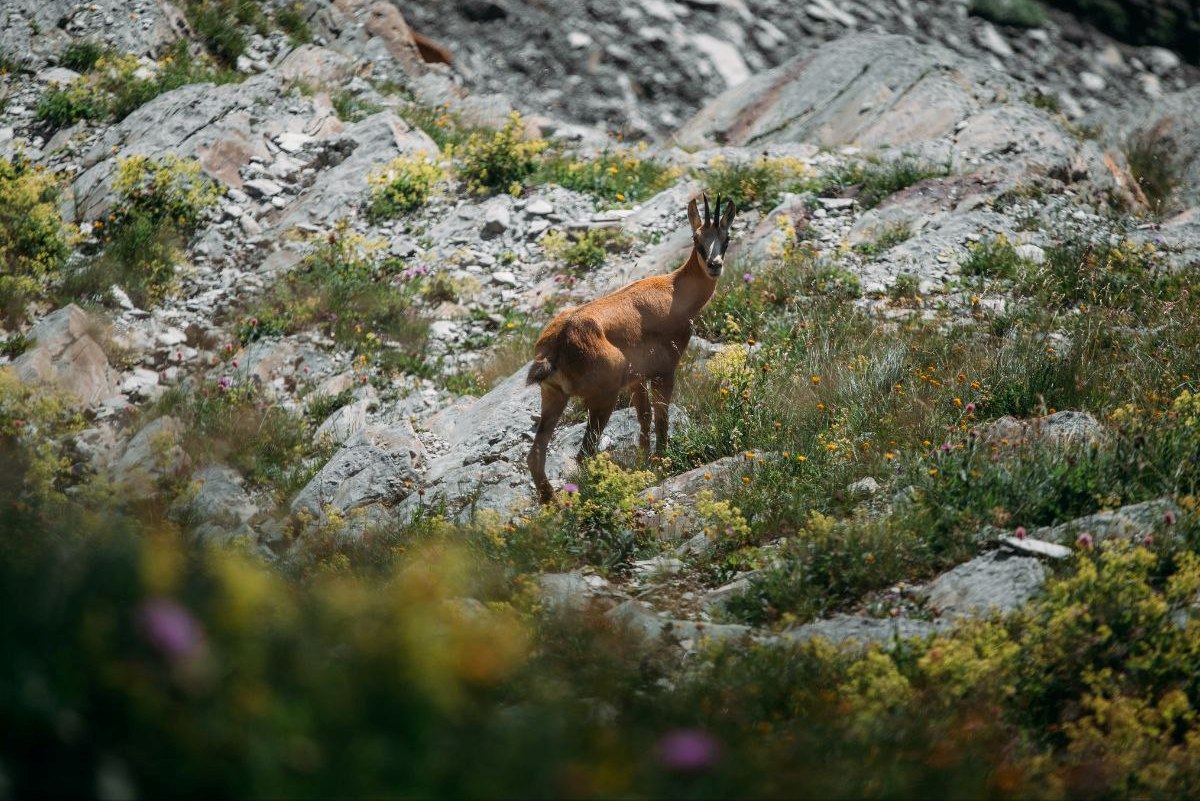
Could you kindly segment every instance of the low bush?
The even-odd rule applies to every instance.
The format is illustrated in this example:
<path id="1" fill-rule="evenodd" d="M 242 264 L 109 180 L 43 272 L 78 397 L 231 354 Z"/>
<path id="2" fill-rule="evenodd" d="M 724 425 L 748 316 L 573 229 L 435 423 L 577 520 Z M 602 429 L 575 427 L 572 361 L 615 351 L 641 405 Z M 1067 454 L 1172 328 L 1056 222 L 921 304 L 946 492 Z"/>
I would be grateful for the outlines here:
<path id="1" fill-rule="evenodd" d="M 619 228 L 590 228 L 572 241 L 563 232 L 550 232 L 540 240 L 548 255 L 555 259 L 561 259 L 572 272 L 579 274 L 590 272 L 602 266 L 610 253 L 617 253 L 627 250 L 633 243 L 632 238 Z"/>
<path id="2" fill-rule="evenodd" d="M 120 161 L 114 186 L 119 198 L 116 208 L 104 219 L 94 223 L 103 247 L 95 257 L 81 264 L 65 278 L 60 294 L 68 298 L 104 295 L 113 284 L 119 285 L 140 305 L 153 304 L 172 288 L 182 245 L 200 228 L 208 212 L 218 201 L 222 190 L 203 173 L 197 161 L 170 156 L 155 160 L 140 155 Z"/>
<path id="3" fill-rule="evenodd" d="M 422 151 L 411 157 L 402 157 L 395 159 L 384 168 L 371 176 L 369 180 L 372 185 L 368 216 L 375 221 L 390 219 L 415 210 L 426 204 L 436 185 L 446 178 L 445 172 Z"/>
<path id="4" fill-rule="evenodd" d="M 946 176 L 949 172 L 948 167 L 931 165 L 909 157 L 904 157 L 885 162 L 859 162 L 836 169 L 822 178 L 822 192 L 826 194 L 837 193 L 854 197 L 860 206 L 865 209 L 872 208 L 894 193 L 927 179 Z"/>
<path id="5" fill-rule="evenodd" d="M 301 265 L 275 283 L 262 300 L 240 314 L 244 322 L 238 329 L 244 343 L 270 332 L 292 333 L 317 326 L 342 346 L 351 350 L 364 381 L 373 370 L 385 375 L 397 370 L 431 376 L 434 365 L 425 359 L 424 349 L 429 323 L 421 313 L 417 302 L 430 279 L 423 267 L 406 267 L 400 260 L 383 258 L 380 244 L 354 234 L 344 224 L 318 240 Z"/>
<path id="6" fill-rule="evenodd" d="M 819 184 L 806 166 L 797 159 L 764 157 L 751 161 L 730 161 L 719 155 L 711 160 L 699 177 L 705 182 L 707 194 L 715 201 L 717 196 L 734 200 L 740 209 L 757 208 L 769 211 L 778 205 L 783 194 L 813 191 L 819 188 Z"/>
<path id="7" fill-rule="evenodd" d="M 641 144 L 634 147 L 607 148 L 594 158 L 586 159 L 559 154 L 545 158 L 538 170 L 535 181 L 555 183 L 566 188 L 591 194 L 602 205 L 621 205 L 637 203 L 671 186 L 681 172 L 644 155 L 647 146 Z"/>
<path id="8" fill-rule="evenodd" d="M 106 48 L 95 41 L 85 39 L 72 41 L 64 50 L 59 61 L 60 65 L 80 73 L 85 73 L 92 70 L 106 53 Z"/>
<path id="9" fill-rule="evenodd" d="M 70 253 L 70 242 L 58 209 L 58 184 L 54 176 L 44 169 L 32 167 L 23 160 L 0 159 L 0 317 L 7 326 L 23 321 L 28 303 L 43 297 L 57 281 Z"/>
<path id="10" fill-rule="evenodd" d="M 526 138 L 524 123 L 518 113 L 513 112 L 504 126 L 494 131 L 477 131 L 470 134 L 461 146 L 450 150 L 458 162 L 457 172 L 470 191 L 479 194 L 502 192 L 518 194 L 526 180 L 533 175 L 539 164 L 539 156 L 548 146 L 544 140 Z"/>

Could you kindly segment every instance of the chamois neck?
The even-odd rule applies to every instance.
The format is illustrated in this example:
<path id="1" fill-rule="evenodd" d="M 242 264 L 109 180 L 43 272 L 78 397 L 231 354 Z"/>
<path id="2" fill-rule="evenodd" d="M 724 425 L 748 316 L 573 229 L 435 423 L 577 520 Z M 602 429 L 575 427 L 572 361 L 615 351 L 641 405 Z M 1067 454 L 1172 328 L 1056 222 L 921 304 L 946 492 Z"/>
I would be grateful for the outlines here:
<path id="1" fill-rule="evenodd" d="M 689 311 L 689 316 L 695 316 L 708 302 L 714 293 L 717 281 L 711 276 L 701 263 L 699 255 L 694 246 L 688 260 L 673 273 L 676 294 L 681 305 Z"/>

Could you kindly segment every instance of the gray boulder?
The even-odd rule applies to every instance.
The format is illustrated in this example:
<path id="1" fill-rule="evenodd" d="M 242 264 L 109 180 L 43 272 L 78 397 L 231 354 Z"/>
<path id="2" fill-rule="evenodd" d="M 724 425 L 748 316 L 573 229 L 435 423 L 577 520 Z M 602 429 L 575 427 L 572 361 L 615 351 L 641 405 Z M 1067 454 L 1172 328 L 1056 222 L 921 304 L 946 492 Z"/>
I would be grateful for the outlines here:
<path id="1" fill-rule="evenodd" d="M 137 500 L 144 500 L 154 496 L 158 491 L 159 482 L 182 473 L 190 460 L 182 446 L 183 424 L 173 417 L 164 416 L 151 421 L 136 433 L 129 442 L 114 467 L 114 479 L 122 485 L 127 496 Z"/>
<path id="2" fill-rule="evenodd" d="M 15 360 L 13 366 L 21 381 L 51 384 L 67 391 L 85 405 L 90 405 L 119 394 L 121 387 L 118 373 L 110 366 L 106 354 L 94 336 L 100 329 L 79 306 L 71 304 L 45 316 L 32 327 L 29 336 L 35 340 L 35 345 Z"/>
<path id="3" fill-rule="evenodd" d="M 922 593 L 930 606 L 939 612 L 944 619 L 957 620 L 981 616 L 994 612 L 1005 614 L 1019 609 L 1041 590 L 1047 578 L 1047 570 L 1037 558 L 992 551 L 954 568 L 936 578 L 925 587 Z"/>
<path id="4" fill-rule="evenodd" d="M 970 62 L 939 46 L 923 45 L 903 36 L 870 34 L 844 37 L 753 77 L 717 97 L 679 130 L 675 140 L 684 147 L 707 147 L 718 144 L 756 147 L 774 142 L 809 141 L 828 146 L 851 144 L 899 147 L 952 134 L 957 124 L 983 107 L 1020 94 L 1011 79 Z"/>
<path id="5" fill-rule="evenodd" d="M 898 617 L 892 618 L 872 618 L 840 614 L 827 619 L 817 621 L 788 630 L 779 636 L 780 640 L 801 643 L 817 639 L 825 640 L 834 645 L 850 647 L 863 647 L 870 644 L 879 644 L 889 650 L 899 641 L 909 639 L 924 639 L 943 631 L 947 626 L 943 623 Z"/>
<path id="6" fill-rule="evenodd" d="M 296 497 L 291 506 L 293 513 L 305 512 L 320 517 L 328 506 L 343 512 L 374 504 L 392 505 L 402 500 L 415 490 L 419 469 L 425 458 L 424 448 L 410 425 L 405 421 L 390 427 L 370 426 L 352 436 Z"/>
<path id="7" fill-rule="evenodd" d="M 254 533 L 247 525 L 260 511 L 245 489 L 242 476 L 232 468 L 219 464 L 204 467 L 194 472 L 191 477 L 193 492 L 185 495 L 171 511 L 177 517 L 186 517 L 196 524 L 196 532 L 205 534 L 207 539 L 227 540 Z"/>
<path id="8" fill-rule="evenodd" d="M 702 641 L 717 642 L 749 638 L 753 632 L 750 627 L 738 624 L 717 624 L 705 621 L 675 619 L 660 616 L 636 600 L 629 600 L 618 605 L 605 614 L 608 618 L 624 625 L 648 638 L 667 637 L 688 647 Z"/>
<path id="9" fill-rule="evenodd" d="M 1105 436 L 1104 428 L 1090 413 L 1071 410 L 1064 410 L 1045 416 L 1021 420 L 1007 415 L 979 427 L 977 431 L 981 442 L 988 445 L 1016 445 L 1032 443 L 1042 443 L 1055 446 L 1088 445 L 1099 443 Z"/>
<path id="10" fill-rule="evenodd" d="M 1160 533 L 1168 533 L 1183 512 L 1170 498 L 1161 498 L 1077 518 L 1055 526 L 1038 528 L 1029 533 L 1031 537 L 1053 543 L 1064 544 L 1075 544 L 1081 535 L 1087 534 L 1095 545 L 1109 539 L 1138 540 Z"/>

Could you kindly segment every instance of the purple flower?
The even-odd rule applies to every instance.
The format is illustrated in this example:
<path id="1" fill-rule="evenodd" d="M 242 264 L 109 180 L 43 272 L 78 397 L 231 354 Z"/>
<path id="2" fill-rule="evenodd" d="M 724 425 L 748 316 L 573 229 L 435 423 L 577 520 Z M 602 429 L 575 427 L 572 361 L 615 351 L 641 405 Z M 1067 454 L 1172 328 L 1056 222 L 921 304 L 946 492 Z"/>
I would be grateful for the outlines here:
<path id="1" fill-rule="evenodd" d="M 658 759 L 667 769 L 682 772 L 695 772 L 704 770 L 712 766 L 719 759 L 720 745 L 714 737 L 705 731 L 697 729 L 679 729 L 668 733 L 659 741 L 657 749 Z"/>
<path id="2" fill-rule="evenodd" d="M 204 643 L 204 635 L 200 623 L 180 603 L 168 598 L 155 598 L 146 601 L 140 606 L 137 615 L 138 623 L 143 636 L 167 658 L 175 661 L 189 658 L 197 653 Z"/>
<path id="3" fill-rule="evenodd" d="M 748 284 L 753 282 L 755 280 L 753 275 L 749 272 L 743 273 L 743 278 L 744 282 Z"/>
<path id="4" fill-rule="evenodd" d="M 1176 513 L 1172 510 L 1167 510 L 1164 515 L 1164 521 L 1166 525 L 1171 526 L 1175 525 L 1176 521 Z"/>
<path id="5" fill-rule="evenodd" d="M 580 488 L 575 484 L 569 483 L 563 485 L 562 490 L 563 492 L 571 494 L 578 493 Z"/>
<path id="6" fill-rule="evenodd" d="M 232 384 L 232 379 L 227 375 L 221 377 L 218 381 L 218 388 L 222 391 L 228 390 Z"/>
<path id="7" fill-rule="evenodd" d="M 1082 532 L 1077 536 L 1076 544 L 1083 548 L 1090 548 L 1094 545 L 1094 540 L 1092 536 L 1089 532 Z"/>
<path id="8" fill-rule="evenodd" d="M 949 452 L 952 448 L 951 444 L 947 442 L 942 444 L 941 448 L 942 452 Z"/>

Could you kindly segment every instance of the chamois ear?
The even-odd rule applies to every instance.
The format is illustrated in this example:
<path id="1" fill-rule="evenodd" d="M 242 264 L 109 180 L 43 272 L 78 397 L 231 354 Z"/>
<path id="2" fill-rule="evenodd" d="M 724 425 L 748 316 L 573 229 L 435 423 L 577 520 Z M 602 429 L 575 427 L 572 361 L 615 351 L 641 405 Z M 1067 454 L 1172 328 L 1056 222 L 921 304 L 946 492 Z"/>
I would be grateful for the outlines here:
<path id="1" fill-rule="evenodd" d="M 693 231 L 702 227 L 702 223 L 698 209 L 696 198 L 694 198 L 689 202 L 687 211 L 688 213 L 689 222 Z"/>
<path id="2" fill-rule="evenodd" d="M 736 211 L 736 207 L 735 203 L 731 198 L 727 202 L 728 204 L 723 216 L 719 224 L 722 231 L 728 231 L 732 224 Z"/>

